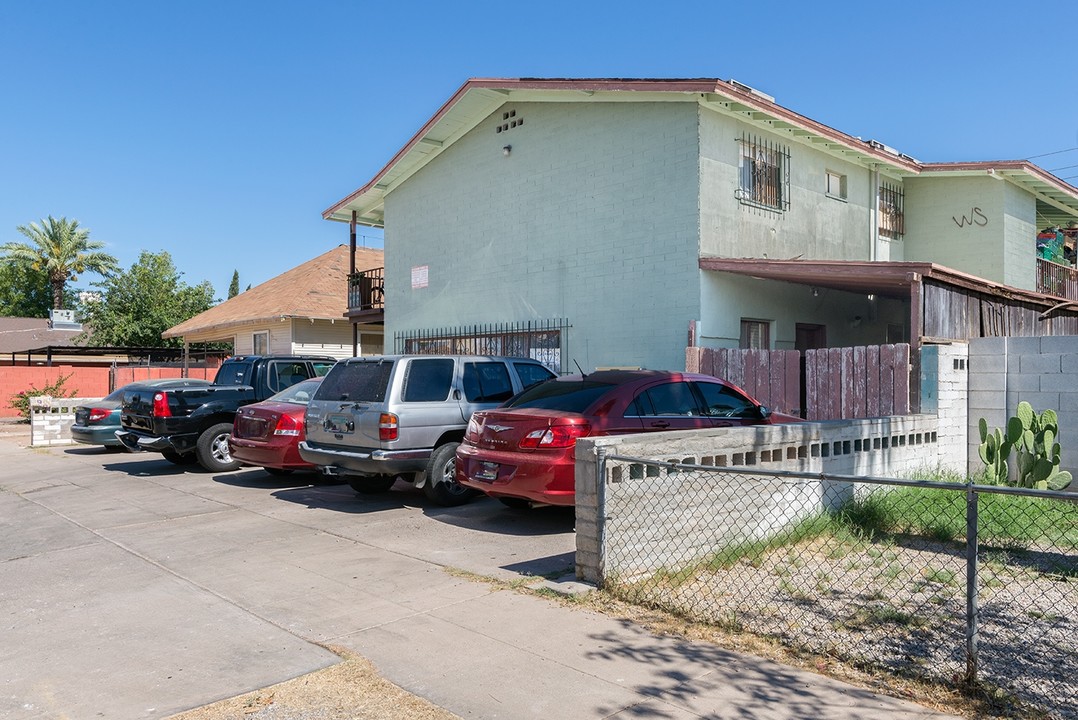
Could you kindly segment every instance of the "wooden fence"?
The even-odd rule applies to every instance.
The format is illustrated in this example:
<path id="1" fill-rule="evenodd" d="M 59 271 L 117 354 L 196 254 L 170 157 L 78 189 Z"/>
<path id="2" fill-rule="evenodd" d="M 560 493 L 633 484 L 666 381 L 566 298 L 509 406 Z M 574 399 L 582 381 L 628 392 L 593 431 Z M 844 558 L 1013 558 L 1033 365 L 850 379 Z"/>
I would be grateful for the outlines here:
<path id="1" fill-rule="evenodd" d="M 801 415 L 800 353 L 795 350 L 751 350 L 689 347 L 686 354 L 686 371 L 703 373 L 721 378 L 739 386 L 763 404 L 778 412 Z"/>
<path id="2" fill-rule="evenodd" d="M 911 357 L 909 344 L 806 350 L 803 362 L 800 351 L 793 350 L 753 350 L 688 347 L 686 353 L 686 371 L 714 375 L 737 385 L 774 410 L 803 417 L 809 420 L 848 419 L 910 414 Z"/>

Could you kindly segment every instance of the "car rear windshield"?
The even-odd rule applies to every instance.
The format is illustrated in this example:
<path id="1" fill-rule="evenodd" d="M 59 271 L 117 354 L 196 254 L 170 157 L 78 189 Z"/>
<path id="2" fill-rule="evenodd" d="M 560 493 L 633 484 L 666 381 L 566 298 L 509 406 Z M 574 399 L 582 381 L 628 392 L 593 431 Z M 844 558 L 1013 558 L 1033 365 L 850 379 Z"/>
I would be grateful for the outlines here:
<path id="1" fill-rule="evenodd" d="M 554 381 L 542 383 L 526 390 L 506 404 L 506 407 L 550 409 L 582 413 L 603 395 L 616 386 L 610 384 L 584 380 L 577 381 Z"/>
<path id="2" fill-rule="evenodd" d="M 360 362 L 352 363 L 340 362 L 333 367 L 323 380 L 315 396 L 315 400 L 347 400 L 361 402 L 384 402 L 393 362 Z"/>
<path id="3" fill-rule="evenodd" d="M 225 362 L 219 369 L 212 384 L 225 386 L 234 385 L 243 385 L 248 384 L 248 378 L 250 377 L 252 362 L 238 361 L 236 362 Z"/>

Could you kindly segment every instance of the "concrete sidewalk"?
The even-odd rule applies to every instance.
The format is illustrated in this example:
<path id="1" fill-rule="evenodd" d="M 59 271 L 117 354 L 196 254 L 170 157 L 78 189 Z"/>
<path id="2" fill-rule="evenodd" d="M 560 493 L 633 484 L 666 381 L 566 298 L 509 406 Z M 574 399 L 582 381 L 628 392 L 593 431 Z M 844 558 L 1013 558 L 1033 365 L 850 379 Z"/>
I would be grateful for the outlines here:
<path id="1" fill-rule="evenodd" d="M 415 491 L 395 490 L 383 498 L 359 498 L 346 486 L 307 486 L 250 470 L 217 476 L 175 468 L 156 456 L 117 455 L 86 448 L 34 450 L 0 438 L 0 718 L 157 718 L 272 684 L 335 663 L 337 657 L 314 643 L 342 645 L 372 660 L 386 679 L 465 718 L 810 718 L 861 719 L 946 717 L 923 708 L 795 669 L 703 644 L 655 636 L 630 623 L 448 574 L 448 566 L 507 580 L 572 567 L 572 516 L 555 513 L 512 514 L 490 500 L 450 509 L 432 507 Z"/>

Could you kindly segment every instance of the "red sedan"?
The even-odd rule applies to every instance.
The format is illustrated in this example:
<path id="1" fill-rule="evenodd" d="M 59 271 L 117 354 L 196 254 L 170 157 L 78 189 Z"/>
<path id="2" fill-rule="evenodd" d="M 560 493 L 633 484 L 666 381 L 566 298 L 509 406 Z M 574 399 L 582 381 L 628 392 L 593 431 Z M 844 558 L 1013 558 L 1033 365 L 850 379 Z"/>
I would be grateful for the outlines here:
<path id="1" fill-rule="evenodd" d="M 301 458 L 298 451 L 298 443 L 304 439 L 304 415 L 308 404 L 322 378 L 318 377 L 300 382 L 261 402 L 241 407 L 236 416 L 229 444 L 232 457 L 245 465 L 261 466 L 270 474 L 281 475 L 290 473 L 295 470 L 315 470 L 314 466 Z"/>
<path id="2" fill-rule="evenodd" d="M 561 377 L 529 388 L 499 408 L 474 413 L 470 421 L 463 441 L 456 451 L 456 477 L 460 484 L 485 492 L 511 507 L 575 504 L 575 441 L 583 437 L 730 426 L 799 422 L 800 418 L 771 412 L 737 387 L 710 376 L 678 372 L 613 370 Z"/>

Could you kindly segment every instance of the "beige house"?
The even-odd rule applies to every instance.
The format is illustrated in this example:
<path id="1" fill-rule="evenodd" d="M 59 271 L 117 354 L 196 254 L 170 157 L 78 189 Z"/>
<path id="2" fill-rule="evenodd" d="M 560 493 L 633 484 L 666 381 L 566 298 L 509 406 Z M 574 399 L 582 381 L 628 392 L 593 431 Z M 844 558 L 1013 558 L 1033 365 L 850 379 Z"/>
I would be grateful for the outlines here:
<path id="1" fill-rule="evenodd" d="M 354 342 L 357 354 L 380 354 L 383 350 L 383 327 L 381 323 L 353 324 L 346 318 L 350 254 L 349 245 L 341 245 L 161 333 L 163 338 L 182 338 L 186 347 L 193 343 L 231 342 L 234 354 L 321 354 L 340 358 L 353 357 Z M 379 249 L 357 248 L 355 252 L 356 271 L 383 267 L 383 252 Z"/>

